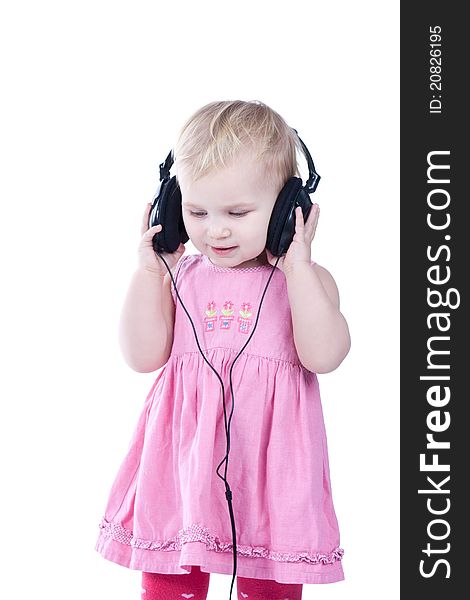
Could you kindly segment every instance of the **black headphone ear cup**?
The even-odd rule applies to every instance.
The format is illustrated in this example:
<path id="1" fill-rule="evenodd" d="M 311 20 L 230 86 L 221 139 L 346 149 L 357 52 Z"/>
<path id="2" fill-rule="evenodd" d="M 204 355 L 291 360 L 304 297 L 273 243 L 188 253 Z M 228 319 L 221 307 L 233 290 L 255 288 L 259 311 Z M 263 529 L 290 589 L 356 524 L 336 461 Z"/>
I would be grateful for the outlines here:
<path id="1" fill-rule="evenodd" d="M 299 197 L 302 190 L 302 179 L 295 177 L 291 177 L 286 183 L 280 192 L 275 202 L 268 227 L 267 239 L 266 246 L 273 256 L 280 256 L 287 251 L 295 233 L 295 217 L 294 210 L 297 205 L 296 201 Z"/>
<path id="2" fill-rule="evenodd" d="M 182 216 L 181 195 L 180 188 L 176 180 L 176 175 L 170 179 L 162 182 L 160 190 L 153 203 L 149 219 L 149 227 L 162 223 L 162 231 L 156 234 L 153 238 L 152 242 L 155 252 L 174 253 L 181 243 L 186 243 L 189 239 Z"/>

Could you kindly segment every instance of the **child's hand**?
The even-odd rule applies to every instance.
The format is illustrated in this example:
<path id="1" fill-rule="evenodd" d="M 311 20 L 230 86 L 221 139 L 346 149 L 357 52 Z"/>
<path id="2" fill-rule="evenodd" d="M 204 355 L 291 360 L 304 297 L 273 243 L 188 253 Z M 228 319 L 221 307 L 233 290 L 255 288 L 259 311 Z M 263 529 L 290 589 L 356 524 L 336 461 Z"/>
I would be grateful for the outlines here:
<path id="1" fill-rule="evenodd" d="M 296 207 L 295 212 L 296 217 L 295 228 L 295 234 L 286 254 L 280 258 L 277 267 L 283 271 L 286 276 L 294 270 L 297 264 L 302 263 L 307 263 L 310 267 L 311 263 L 311 246 L 315 233 L 319 217 L 319 208 L 318 204 L 313 204 L 310 211 L 307 221 L 304 223 L 303 215 L 301 207 Z M 271 265 L 275 265 L 277 259 L 266 247 L 266 253 L 268 261 Z"/>
<path id="2" fill-rule="evenodd" d="M 152 242 L 154 235 L 162 230 L 161 224 L 149 228 L 148 226 L 151 204 L 147 203 L 143 217 L 141 227 L 142 238 L 138 248 L 138 258 L 139 268 L 148 270 L 162 277 L 168 273 L 168 269 L 160 258 L 156 253 L 153 248 Z M 176 265 L 179 259 L 185 253 L 185 246 L 181 243 L 177 250 L 173 253 L 161 253 L 171 270 Z"/>

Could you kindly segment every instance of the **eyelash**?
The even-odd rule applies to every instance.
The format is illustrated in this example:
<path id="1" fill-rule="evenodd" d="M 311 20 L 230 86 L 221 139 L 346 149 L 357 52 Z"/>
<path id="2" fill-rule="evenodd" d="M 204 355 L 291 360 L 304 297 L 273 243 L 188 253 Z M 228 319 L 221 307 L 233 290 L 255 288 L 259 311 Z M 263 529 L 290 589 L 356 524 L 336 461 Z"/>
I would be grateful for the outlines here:
<path id="1" fill-rule="evenodd" d="M 238 213 L 228 213 L 231 214 L 232 216 L 239 217 L 243 216 L 247 214 L 248 214 L 249 211 L 244 211 L 246 212 Z M 190 210 L 190 214 L 193 216 L 198 217 L 206 216 L 205 215 L 204 213 L 198 213 L 191 211 Z"/>

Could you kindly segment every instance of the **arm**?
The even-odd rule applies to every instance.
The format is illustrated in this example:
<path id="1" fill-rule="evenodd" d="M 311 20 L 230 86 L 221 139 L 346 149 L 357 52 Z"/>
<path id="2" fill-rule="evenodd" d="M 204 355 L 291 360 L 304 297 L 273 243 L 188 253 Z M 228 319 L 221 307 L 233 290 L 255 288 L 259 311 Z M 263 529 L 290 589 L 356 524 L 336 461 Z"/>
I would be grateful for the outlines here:
<path id="1" fill-rule="evenodd" d="M 166 254 L 167 266 L 158 258 L 153 247 L 153 238 L 162 228 L 162 223 L 149 228 L 149 219 L 151 204 L 147 202 L 141 224 L 141 239 L 138 250 L 138 266 L 132 278 L 121 313 L 119 327 L 119 343 L 126 362 L 133 369 L 139 372 L 151 372 L 157 370 L 168 361 L 173 343 L 173 336 L 175 309 L 171 291 L 171 279 L 167 269 L 170 268 L 173 275 L 185 250 L 182 242 L 174 253 Z"/>
<path id="2" fill-rule="evenodd" d="M 119 344 L 125 360 L 132 369 L 139 372 L 151 372 L 157 370 L 167 362 L 173 342 L 173 329 L 175 308 L 170 289 L 171 280 L 168 273 L 163 276 L 144 268 L 139 268 L 134 272 L 121 313 L 119 327 Z"/>
<path id="3" fill-rule="evenodd" d="M 307 263 L 299 263 L 296 268 L 286 273 L 286 278 L 289 301 L 291 306 L 294 340 L 299 358 L 304 367 L 310 371 L 317 373 L 328 373 L 337 368 L 349 352 L 350 346 L 350 337 L 347 323 L 339 309 L 339 295 L 334 279 L 328 271 L 319 265 L 312 266 Z"/>

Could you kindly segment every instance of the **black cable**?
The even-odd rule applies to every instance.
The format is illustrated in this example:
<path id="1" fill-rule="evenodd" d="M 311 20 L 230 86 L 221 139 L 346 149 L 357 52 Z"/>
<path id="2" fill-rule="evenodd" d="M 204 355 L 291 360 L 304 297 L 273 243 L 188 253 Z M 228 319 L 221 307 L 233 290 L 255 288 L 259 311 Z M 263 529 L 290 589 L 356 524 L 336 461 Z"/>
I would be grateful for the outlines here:
<path id="1" fill-rule="evenodd" d="M 232 493 L 226 477 L 228 468 L 228 458 L 230 450 L 230 426 L 234 408 L 234 397 L 232 381 L 232 370 L 236 361 L 251 339 L 256 329 L 260 313 L 261 306 L 269 284 L 271 280 L 280 258 L 280 255 L 273 266 L 261 298 L 253 330 L 245 343 L 234 359 L 231 366 L 229 375 L 232 400 L 232 407 L 228 423 L 227 422 L 225 402 L 225 390 L 222 379 L 213 366 L 206 358 L 200 346 L 194 324 L 178 292 L 174 278 L 166 261 L 158 251 L 157 254 L 163 261 L 170 275 L 177 297 L 190 321 L 198 348 L 203 358 L 216 375 L 221 385 L 222 390 L 225 429 L 227 442 L 226 449 L 226 455 L 219 464 L 216 470 L 217 475 L 224 481 L 226 490 L 225 494 L 227 500 L 231 522 L 233 546 L 233 575 L 231 584 L 229 600 L 232 598 L 232 591 L 236 574 L 237 563 L 236 534 L 234 517 L 232 503 Z M 225 460 L 225 472 L 223 478 L 218 471 Z"/>

